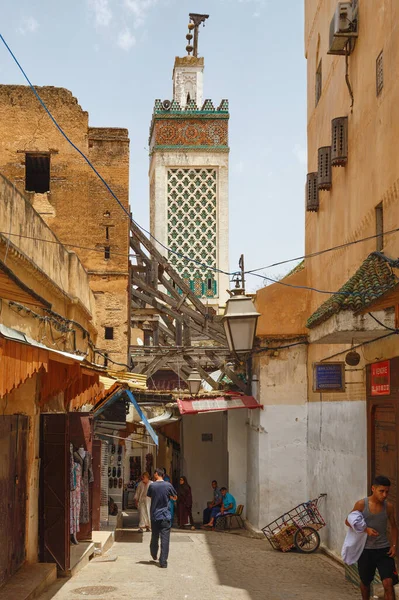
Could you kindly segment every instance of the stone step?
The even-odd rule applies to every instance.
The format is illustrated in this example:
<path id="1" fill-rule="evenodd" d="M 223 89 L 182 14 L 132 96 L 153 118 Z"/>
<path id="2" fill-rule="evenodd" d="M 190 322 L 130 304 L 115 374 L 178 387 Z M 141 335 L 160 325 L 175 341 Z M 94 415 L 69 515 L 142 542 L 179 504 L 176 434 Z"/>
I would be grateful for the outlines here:
<path id="1" fill-rule="evenodd" d="M 0 590 L 0 600 L 33 600 L 37 598 L 51 585 L 57 580 L 57 570 L 55 564 L 43 563 L 38 563 L 31 565 L 23 565 L 18 571 Z"/>
<path id="2" fill-rule="evenodd" d="M 92 531 L 92 539 L 95 545 L 96 550 L 99 551 L 101 555 L 105 554 L 112 546 L 115 540 L 115 531 Z"/>

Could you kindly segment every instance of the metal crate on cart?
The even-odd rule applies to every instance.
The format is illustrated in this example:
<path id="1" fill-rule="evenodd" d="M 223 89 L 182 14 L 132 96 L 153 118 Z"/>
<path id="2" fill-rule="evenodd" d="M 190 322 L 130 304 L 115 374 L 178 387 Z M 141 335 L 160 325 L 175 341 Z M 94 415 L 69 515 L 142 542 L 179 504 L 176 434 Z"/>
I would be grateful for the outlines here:
<path id="1" fill-rule="evenodd" d="M 326 525 L 318 507 L 319 501 L 327 495 L 321 493 L 318 498 L 300 504 L 291 510 L 279 517 L 274 521 L 262 528 L 264 534 L 274 549 L 285 552 L 295 548 L 300 551 L 306 553 L 311 553 L 316 551 L 320 545 L 320 537 L 318 531 Z"/>

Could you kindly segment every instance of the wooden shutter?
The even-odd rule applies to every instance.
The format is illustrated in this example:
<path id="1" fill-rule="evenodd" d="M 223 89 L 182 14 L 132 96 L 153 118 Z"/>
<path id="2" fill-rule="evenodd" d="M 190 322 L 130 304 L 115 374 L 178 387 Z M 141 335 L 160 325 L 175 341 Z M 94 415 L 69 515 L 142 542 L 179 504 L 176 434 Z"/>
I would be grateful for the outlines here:
<path id="1" fill-rule="evenodd" d="M 317 181 L 318 177 L 317 171 L 312 173 L 308 173 L 307 177 L 306 190 L 306 211 L 317 212 L 319 207 L 319 197 Z"/>
<path id="2" fill-rule="evenodd" d="M 325 147 L 319 148 L 318 153 L 318 190 L 330 190 L 332 185 L 331 153 L 331 149 L 330 145 Z"/>
<path id="3" fill-rule="evenodd" d="M 331 158 L 331 166 L 344 166 L 347 164 L 348 154 L 348 117 L 340 117 L 332 120 L 332 135 Z"/>

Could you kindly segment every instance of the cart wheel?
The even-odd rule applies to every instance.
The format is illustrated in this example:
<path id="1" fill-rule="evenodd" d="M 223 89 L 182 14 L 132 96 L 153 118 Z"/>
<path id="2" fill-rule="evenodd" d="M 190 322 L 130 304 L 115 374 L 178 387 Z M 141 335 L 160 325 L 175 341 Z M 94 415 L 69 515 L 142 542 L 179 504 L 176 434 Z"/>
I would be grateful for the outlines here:
<path id="1" fill-rule="evenodd" d="M 295 546 L 300 552 L 307 553 L 313 553 L 319 548 L 320 544 L 320 537 L 317 531 L 313 527 L 307 526 L 296 531 L 294 537 L 294 542 Z"/>

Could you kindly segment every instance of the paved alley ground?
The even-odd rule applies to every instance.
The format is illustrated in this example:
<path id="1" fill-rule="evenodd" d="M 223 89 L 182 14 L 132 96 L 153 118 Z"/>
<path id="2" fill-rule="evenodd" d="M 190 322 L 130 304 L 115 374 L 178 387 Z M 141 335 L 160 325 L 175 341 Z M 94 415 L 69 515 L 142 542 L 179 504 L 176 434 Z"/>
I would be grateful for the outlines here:
<path id="1" fill-rule="evenodd" d="M 125 529 L 106 556 L 94 559 L 74 577 L 68 580 L 60 580 L 38 600 L 77 600 L 85 598 L 92 600 L 158 600 L 313 600 L 358 600 L 359 594 L 353 586 L 344 580 L 343 571 L 321 553 L 309 556 L 293 553 L 284 554 L 273 551 L 266 540 L 254 539 L 235 534 L 212 532 L 174 530 L 171 535 L 171 549 L 168 569 L 161 569 L 157 564 L 152 562 L 149 553 L 150 534 Z"/>

